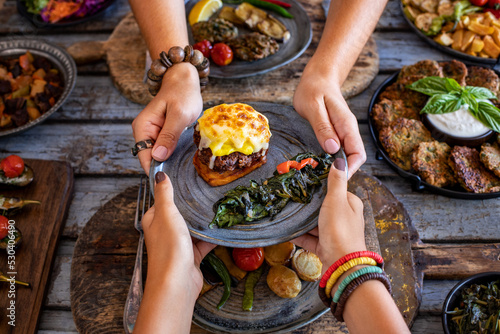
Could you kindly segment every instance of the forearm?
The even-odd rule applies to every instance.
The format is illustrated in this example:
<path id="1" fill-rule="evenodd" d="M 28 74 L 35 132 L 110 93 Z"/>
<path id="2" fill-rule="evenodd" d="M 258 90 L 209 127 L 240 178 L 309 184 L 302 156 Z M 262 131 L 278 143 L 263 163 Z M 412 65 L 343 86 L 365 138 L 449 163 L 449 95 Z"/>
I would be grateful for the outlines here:
<path id="1" fill-rule="evenodd" d="M 199 292 L 196 287 L 192 285 L 192 277 L 181 268 L 164 270 L 168 274 L 162 275 L 149 270 L 144 293 L 139 312 L 137 321 L 133 333 L 189 333 L 191 325 L 193 311 L 195 302 Z"/>
<path id="2" fill-rule="evenodd" d="M 325 26 L 320 42 L 316 51 L 308 65 L 308 69 L 328 76 L 333 82 L 337 82 L 340 87 L 349 74 L 350 70 L 355 63 L 361 51 L 368 40 L 375 27 L 378 20 L 388 0 L 355 0 L 351 1 L 339 0 L 331 0 L 330 8 Z"/>
<path id="3" fill-rule="evenodd" d="M 183 47 L 189 44 L 187 32 L 187 26 L 185 14 L 185 6 L 183 0 L 148 0 L 147 2 L 142 0 L 129 0 L 132 10 L 141 30 L 141 32 L 148 46 L 152 59 L 158 58 L 161 51 L 167 51 L 173 46 L 179 46 Z"/>
<path id="4" fill-rule="evenodd" d="M 394 334 L 410 333 L 408 328 L 391 296 L 381 282 L 376 280 L 370 280 L 357 287 L 347 300 L 343 314 L 343 316 L 350 333 L 354 334 L 358 333 L 387 334 L 396 333 Z"/>

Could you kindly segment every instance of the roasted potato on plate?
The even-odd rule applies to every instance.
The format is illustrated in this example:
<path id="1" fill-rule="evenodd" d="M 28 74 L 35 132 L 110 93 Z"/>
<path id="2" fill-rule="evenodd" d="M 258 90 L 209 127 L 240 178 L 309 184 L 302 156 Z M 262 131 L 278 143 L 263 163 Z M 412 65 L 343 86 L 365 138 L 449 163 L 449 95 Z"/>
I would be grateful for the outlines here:
<path id="1" fill-rule="evenodd" d="M 286 267 L 282 265 L 277 265 L 271 267 L 268 273 L 267 278 L 267 283 L 270 289 L 276 294 L 280 297 L 285 298 L 293 298 L 297 296 L 301 290 L 302 286 L 301 282 L 295 271 Z"/>
<path id="2" fill-rule="evenodd" d="M 313 253 L 303 249 L 298 249 L 295 253 L 292 258 L 292 268 L 296 271 L 298 275 L 302 280 L 307 281 L 313 282 L 318 280 L 321 276 L 322 268 L 322 264 L 318 256 Z"/>
<path id="3" fill-rule="evenodd" d="M 295 245 L 291 242 L 287 242 L 276 245 L 269 246 L 264 248 L 264 254 L 265 260 L 270 266 L 277 265 L 288 265 L 290 262 L 293 255 L 295 251 Z"/>

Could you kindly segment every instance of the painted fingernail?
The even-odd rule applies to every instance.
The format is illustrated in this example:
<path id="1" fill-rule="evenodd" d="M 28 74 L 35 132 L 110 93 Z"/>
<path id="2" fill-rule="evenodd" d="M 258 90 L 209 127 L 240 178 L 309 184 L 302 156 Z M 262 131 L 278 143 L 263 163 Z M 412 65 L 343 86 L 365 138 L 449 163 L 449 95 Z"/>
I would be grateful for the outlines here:
<path id="1" fill-rule="evenodd" d="M 152 154 L 153 158 L 158 161 L 164 161 L 166 158 L 168 152 L 167 148 L 163 146 L 160 146 L 155 149 L 154 150 Z"/>
<path id="2" fill-rule="evenodd" d="M 163 182 L 166 178 L 166 174 L 164 172 L 160 171 L 155 174 L 155 180 L 157 184 Z"/>
<path id="3" fill-rule="evenodd" d="M 342 158 L 338 158 L 334 160 L 334 167 L 338 170 L 345 171 L 345 160 Z"/>
<path id="4" fill-rule="evenodd" d="M 338 143 L 334 140 L 330 138 L 331 139 L 327 139 L 324 144 L 325 150 L 327 153 L 332 154 L 338 152 L 339 148 L 339 147 Z"/>

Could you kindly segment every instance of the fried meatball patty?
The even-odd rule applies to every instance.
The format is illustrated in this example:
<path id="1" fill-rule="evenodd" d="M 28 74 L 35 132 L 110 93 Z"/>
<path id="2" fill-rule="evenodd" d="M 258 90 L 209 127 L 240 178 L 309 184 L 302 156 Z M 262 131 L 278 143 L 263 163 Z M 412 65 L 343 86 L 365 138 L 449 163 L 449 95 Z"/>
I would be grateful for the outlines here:
<path id="1" fill-rule="evenodd" d="M 403 100 L 396 100 L 382 99 L 381 101 L 374 105 L 371 111 L 371 116 L 373 120 L 378 131 L 380 131 L 383 127 L 387 127 L 392 122 L 398 118 L 404 117 L 402 118 L 414 119 L 419 120 L 419 113 L 415 110 L 404 106 Z"/>
<path id="2" fill-rule="evenodd" d="M 452 148 L 445 143 L 437 141 L 433 141 L 431 142 L 420 142 L 412 154 L 412 167 L 423 180 L 431 185 L 439 187 L 452 186 L 456 183 L 453 171 L 448 163 L 449 156 Z"/>
<path id="3" fill-rule="evenodd" d="M 268 36 L 255 32 L 254 33 L 246 34 L 233 39 L 227 42 L 228 44 L 234 52 L 235 56 L 240 59 L 247 61 L 253 61 L 265 58 L 276 53 L 279 49 L 278 43 L 272 38 Z"/>
<path id="4" fill-rule="evenodd" d="M 488 88 L 496 94 L 498 93 L 500 82 L 500 80 L 498 76 L 493 70 L 481 67 L 472 66 L 468 68 L 468 74 L 466 78 L 466 84 L 469 86 L 476 86 Z"/>
<path id="5" fill-rule="evenodd" d="M 461 86 L 466 86 L 466 78 L 468 74 L 468 70 L 466 65 L 462 62 L 455 60 L 444 62 L 440 63 L 444 77 L 452 78 L 456 80 Z"/>
<path id="6" fill-rule="evenodd" d="M 425 105 L 429 97 L 426 95 L 410 89 L 406 88 L 406 86 L 425 77 L 421 76 L 410 76 L 408 77 L 403 77 L 388 87 L 387 87 L 385 91 L 380 94 L 380 99 L 397 100 L 402 100 L 405 107 L 409 108 L 418 113 Z"/>
<path id="7" fill-rule="evenodd" d="M 500 179 L 482 165 L 480 161 L 480 154 L 476 149 L 462 146 L 455 146 L 450 153 L 449 163 L 454 172 L 459 184 L 469 192 L 480 193 L 494 192 L 500 185 Z"/>
<path id="8" fill-rule="evenodd" d="M 407 77 L 412 76 L 420 76 L 424 77 L 433 76 L 443 77 L 442 69 L 438 62 L 433 60 L 422 60 L 412 65 L 404 66 L 403 67 L 398 77 L 399 78 Z"/>
<path id="9" fill-rule="evenodd" d="M 219 172 L 232 171 L 236 169 L 241 169 L 252 166 L 256 162 L 266 159 L 265 153 L 267 152 L 263 149 L 250 155 L 246 155 L 240 152 L 234 152 L 224 156 L 218 156 L 214 158 L 213 165 L 213 170 Z M 198 159 L 206 165 L 210 165 L 210 161 L 213 154 L 210 148 L 202 148 L 198 153 Z M 200 132 L 195 130 L 193 135 L 194 143 L 198 148 L 201 138 Z"/>
<path id="10" fill-rule="evenodd" d="M 208 21 L 196 22 L 192 27 L 193 38 L 197 42 L 207 40 L 213 43 L 221 42 L 225 42 L 238 36 L 238 29 L 232 23 L 221 18 L 216 18 Z"/>
<path id="11" fill-rule="evenodd" d="M 400 167 L 407 171 L 411 170 L 411 156 L 414 149 L 422 142 L 428 142 L 433 140 L 431 134 L 419 120 L 416 120 L 404 118 L 399 118 L 390 124 L 390 126 L 382 129 L 379 134 L 379 138 L 384 148 L 387 152 L 392 161 Z"/>
<path id="12" fill-rule="evenodd" d="M 481 161 L 485 166 L 487 168 L 500 178 L 500 148 L 496 142 L 492 145 L 488 143 L 484 143 L 481 147 L 480 158 Z"/>

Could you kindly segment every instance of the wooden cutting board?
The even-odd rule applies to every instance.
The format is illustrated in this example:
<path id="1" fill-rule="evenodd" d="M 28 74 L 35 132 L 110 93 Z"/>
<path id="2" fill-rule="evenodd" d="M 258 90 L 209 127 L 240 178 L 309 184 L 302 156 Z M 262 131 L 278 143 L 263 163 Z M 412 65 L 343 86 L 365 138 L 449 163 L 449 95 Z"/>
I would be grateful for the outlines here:
<path id="1" fill-rule="evenodd" d="M 107 203 L 94 215 L 81 232 L 74 250 L 71 272 L 71 306 L 76 326 L 80 333 L 123 333 L 123 310 L 129 287 L 135 260 L 138 236 L 133 224 L 138 187 L 131 187 Z M 350 190 L 365 200 L 365 218 L 368 228 L 366 232 L 369 245 L 373 249 L 377 249 L 379 243 L 382 254 L 386 260 L 386 270 L 391 276 L 394 288 L 393 296 L 407 323 L 411 325 L 415 319 L 420 302 L 421 288 L 413 262 L 410 238 L 410 219 L 401 203 L 396 200 L 389 190 L 373 177 L 362 172 L 357 172 L 350 181 Z M 316 321 L 293 332 L 298 333 L 324 332 L 333 333 L 346 333 L 346 329 L 333 319 L 331 314 L 327 313 Z M 208 333 L 204 330 L 193 325 L 191 333 Z"/>
<path id="2" fill-rule="evenodd" d="M 86 41 L 73 44 L 67 50 L 79 65 L 106 59 L 111 77 L 118 90 L 127 98 L 136 103 L 146 104 L 152 99 L 143 80 L 145 72 L 145 63 L 147 46 L 141 35 L 140 29 L 131 12 L 118 24 L 107 41 Z M 258 101 L 271 102 L 292 105 L 294 91 L 299 82 L 303 69 L 313 54 L 319 40 L 325 19 L 320 1 L 315 0 L 317 6 L 310 4 L 304 5 L 310 17 L 313 30 L 313 41 L 307 51 L 298 59 L 278 69 L 262 75 L 238 79 L 222 79 L 210 78 L 210 82 L 203 94 L 204 105 L 211 105 L 219 104 L 225 101 Z M 379 58 L 375 41 L 370 38 L 342 87 L 342 94 L 346 99 L 362 92 L 372 81 L 378 73 L 379 65 Z M 235 90 L 235 85 L 252 88 Z M 269 87 L 275 88 L 270 91 Z"/>
<path id="3" fill-rule="evenodd" d="M 15 310 L 15 327 L 8 325 L 7 308 L 11 299 L 6 297 L 9 290 L 9 284 L 0 282 L 0 333 L 30 334 L 36 333 L 39 319 L 59 239 L 71 200 L 73 191 L 73 172 L 71 167 L 67 162 L 39 160 L 28 160 L 24 162 L 34 170 L 34 181 L 26 187 L 17 189 L 0 189 L 0 194 L 7 196 L 18 197 L 40 201 L 42 205 L 31 205 L 27 206 L 14 216 L 9 218 L 15 220 L 15 226 L 20 229 L 23 237 L 22 242 L 15 255 L 15 265 L 16 279 L 31 283 L 31 288 L 16 285 Z M 0 250 L 0 271 L 6 273 L 10 271 L 7 265 L 7 258 L 3 250 Z"/>

